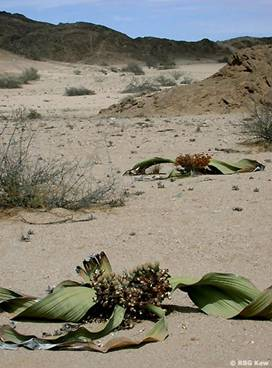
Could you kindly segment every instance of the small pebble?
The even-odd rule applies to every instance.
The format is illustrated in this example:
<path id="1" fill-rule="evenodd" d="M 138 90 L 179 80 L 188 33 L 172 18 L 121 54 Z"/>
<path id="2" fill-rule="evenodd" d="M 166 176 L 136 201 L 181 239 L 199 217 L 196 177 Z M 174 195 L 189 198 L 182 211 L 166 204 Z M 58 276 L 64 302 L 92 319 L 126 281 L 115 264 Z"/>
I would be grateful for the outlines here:
<path id="1" fill-rule="evenodd" d="M 237 185 L 233 185 L 232 188 L 233 191 L 239 191 L 239 186 Z"/>
<path id="2" fill-rule="evenodd" d="M 257 187 L 252 191 L 255 192 L 259 192 L 260 191 L 258 187 Z"/>
<path id="3" fill-rule="evenodd" d="M 239 212 L 243 211 L 243 208 L 241 207 L 233 207 L 232 210 L 235 211 Z"/>

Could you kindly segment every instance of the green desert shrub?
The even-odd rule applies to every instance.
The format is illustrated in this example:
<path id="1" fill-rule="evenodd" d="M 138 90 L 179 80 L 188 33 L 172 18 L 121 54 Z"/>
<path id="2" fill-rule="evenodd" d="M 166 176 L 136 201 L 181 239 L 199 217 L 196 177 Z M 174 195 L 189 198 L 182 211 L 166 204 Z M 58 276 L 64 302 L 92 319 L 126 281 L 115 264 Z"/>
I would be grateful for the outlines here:
<path id="1" fill-rule="evenodd" d="M 0 88 L 3 89 L 7 89 L 20 88 L 22 85 L 22 81 L 20 77 L 16 75 L 12 75 L 4 74 L 2 75 L 0 75 Z"/>
<path id="2" fill-rule="evenodd" d="M 26 69 L 21 73 L 20 78 L 23 84 L 25 84 L 29 82 L 29 81 L 33 81 L 41 79 L 40 78 L 40 74 L 39 76 L 38 70 L 32 67 Z"/>
<path id="3" fill-rule="evenodd" d="M 180 81 L 180 84 L 184 84 L 189 85 L 193 83 L 193 79 L 192 77 L 188 75 L 184 75 Z"/>
<path id="4" fill-rule="evenodd" d="M 74 96 L 91 95 L 95 95 L 95 92 L 92 90 L 88 89 L 84 87 L 67 87 L 65 90 L 65 95 L 68 96 Z"/>
<path id="5" fill-rule="evenodd" d="M 156 80 L 157 83 L 164 87 L 168 87 L 175 86 L 177 84 L 175 79 L 174 78 L 170 76 L 161 75 L 157 77 Z"/>
<path id="6" fill-rule="evenodd" d="M 121 92 L 124 93 L 137 93 L 141 94 L 142 93 L 147 93 L 154 92 L 160 90 L 160 88 L 155 84 L 148 80 L 139 82 L 135 80 L 132 81 L 132 82 L 128 84 L 128 86 Z"/>
<path id="7" fill-rule="evenodd" d="M 29 83 L 27 82 L 32 81 L 40 79 L 40 75 L 39 75 L 37 70 L 36 69 L 31 67 L 26 69 L 20 74 L 6 74 L 0 75 L 0 88 L 4 89 L 4 88 L 8 89 L 13 88 L 19 88 L 24 84 Z"/>
<path id="8" fill-rule="evenodd" d="M 176 70 L 172 72 L 171 71 L 171 76 L 177 81 L 183 77 L 184 77 L 185 73 L 181 71 L 177 70 Z"/>
<path id="9" fill-rule="evenodd" d="M 31 108 L 27 113 L 26 118 L 30 120 L 33 120 L 41 118 L 41 114 L 36 110 Z"/>

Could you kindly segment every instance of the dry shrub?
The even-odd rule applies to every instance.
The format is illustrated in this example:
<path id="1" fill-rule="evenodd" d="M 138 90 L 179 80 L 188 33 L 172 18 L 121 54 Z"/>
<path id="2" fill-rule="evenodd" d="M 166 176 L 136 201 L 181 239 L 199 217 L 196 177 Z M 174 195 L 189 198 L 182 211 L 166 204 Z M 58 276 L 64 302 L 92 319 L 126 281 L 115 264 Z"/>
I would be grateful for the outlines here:
<path id="1" fill-rule="evenodd" d="M 7 122 L 0 134 L 0 207 L 5 208 L 19 207 L 32 208 L 53 208 L 60 207 L 70 209 L 74 209 L 86 208 L 95 205 L 103 205 L 107 204 L 116 206 L 124 204 L 124 192 L 117 187 L 117 182 L 113 175 L 104 182 L 99 181 L 92 177 L 90 179 L 90 171 L 94 163 L 91 163 L 84 167 L 77 163 L 65 162 L 61 160 L 45 160 L 40 157 L 35 157 L 30 151 L 34 137 L 33 132 L 27 125 L 21 122 L 10 131 Z"/>
<path id="2" fill-rule="evenodd" d="M 144 75 L 145 73 L 141 66 L 135 63 L 129 63 L 126 67 L 122 68 L 123 73 L 124 72 L 127 72 L 132 73 L 136 75 Z"/>
<path id="3" fill-rule="evenodd" d="M 21 73 L 20 77 L 22 81 L 23 84 L 25 84 L 29 82 L 30 81 L 39 80 L 40 78 L 40 74 L 39 76 L 38 70 L 32 67 L 26 69 Z"/>
<path id="4" fill-rule="evenodd" d="M 3 89 L 7 89 L 20 88 L 22 85 L 22 81 L 19 76 L 14 75 L 10 75 L 6 74 L 4 75 L 0 75 L 0 88 Z"/>
<path id="5" fill-rule="evenodd" d="M 156 78 L 156 82 L 160 84 L 161 86 L 165 87 L 169 87 L 176 86 L 176 84 L 177 84 L 175 79 L 174 78 L 170 76 L 161 75 Z"/>
<path id="6" fill-rule="evenodd" d="M 19 123 L 24 123 L 28 120 L 32 120 L 39 119 L 43 116 L 35 109 L 31 108 L 29 109 L 24 106 L 22 106 L 12 110 L 12 111 L 9 117 L 6 118 L 10 120 L 10 121 Z"/>
<path id="7" fill-rule="evenodd" d="M 95 95 L 95 92 L 92 90 L 88 89 L 84 87 L 67 87 L 65 90 L 65 96 L 74 96 L 91 95 Z"/>
<path id="8" fill-rule="evenodd" d="M 40 79 L 40 75 L 39 75 L 37 70 L 36 69 L 31 67 L 26 69 L 20 74 L 16 75 L 10 74 L 6 74 L 0 75 L 0 88 L 4 89 L 4 88 L 8 89 L 15 88 L 19 88 L 23 85 L 21 84 L 26 84 L 30 81 L 32 81 Z"/>
<path id="9" fill-rule="evenodd" d="M 242 131 L 248 135 L 255 140 L 259 141 L 263 141 L 268 143 L 272 143 L 272 105 L 268 103 L 260 106 L 255 106 L 250 120 L 243 123 Z"/>
<path id="10" fill-rule="evenodd" d="M 160 90 L 160 88 L 154 83 L 151 82 L 153 81 L 147 81 L 149 80 L 142 81 L 132 80 L 129 84 L 122 92 L 123 93 L 136 93 L 140 94 L 143 93 L 147 93 L 154 92 Z"/>

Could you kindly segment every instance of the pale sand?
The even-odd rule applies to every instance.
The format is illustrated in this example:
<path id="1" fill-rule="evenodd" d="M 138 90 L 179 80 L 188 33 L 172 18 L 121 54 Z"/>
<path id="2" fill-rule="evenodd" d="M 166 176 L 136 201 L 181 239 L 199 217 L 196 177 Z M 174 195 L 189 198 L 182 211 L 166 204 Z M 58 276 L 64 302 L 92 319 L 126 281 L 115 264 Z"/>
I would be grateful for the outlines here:
<path id="1" fill-rule="evenodd" d="M 144 118 L 126 119 L 99 118 L 95 115 L 100 109 L 120 100 L 125 95 L 118 93 L 132 80 L 132 75 L 109 72 L 106 76 L 100 70 L 109 68 L 103 67 L 57 63 L 32 62 L 1 51 L 0 56 L 0 71 L 20 71 L 29 66 L 35 66 L 41 73 L 41 80 L 17 90 L 0 90 L 0 113 L 7 113 L 19 106 L 36 108 L 44 118 L 33 123 L 36 133 L 32 151 L 44 157 L 62 156 L 66 159 L 96 160 L 97 164 L 92 170 L 99 175 L 119 170 L 123 172 L 139 160 L 157 155 L 173 158 L 179 153 L 210 151 L 218 158 L 231 161 L 245 157 L 256 159 L 266 164 L 266 171 L 223 177 L 196 177 L 174 182 L 164 182 L 165 188 L 159 189 L 156 182 L 136 180 L 130 177 L 120 177 L 120 184 L 129 190 L 130 194 L 124 207 L 93 211 L 97 220 L 84 223 L 39 226 L 27 225 L 20 221 L 18 214 L 12 217 L 1 215 L 0 238 L 0 285 L 35 295 L 44 295 L 46 287 L 67 279 L 77 279 L 74 269 L 88 254 L 105 250 L 115 270 L 119 271 L 147 261 L 160 261 L 161 265 L 170 269 L 172 275 L 200 276 L 210 271 L 233 272 L 249 277 L 261 290 L 271 284 L 272 276 L 271 261 L 271 152 L 260 152 L 241 144 L 244 139 L 239 126 L 242 116 L 235 115 L 221 116 L 186 116 L 167 119 L 152 118 L 146 122 Z M 271 323 L 263 321 L 226 320 L 210 317 L 196 311 L 186 295 L 177 292 L 171 303 L 186 307 L 168 316 L 169 336 L 165 342 L 147 345 L 141 348 L 103 354 L 87 352 L 32 352 L 24 350 L 0 352 L 0 367 L 91 367 L 95 366 L 112 367 L 206 367 L 229 367 L 231 360 L 251 360 L 267 361 L 271 359 Z M 196 79 L 202 79 L 219 69 L 219 64 L 180 65 L 180 70 L 186 70 Z M 19 214 L 32 221 L 52 221 L 56 219 L 55 214 L 66 216 L 68 211 L 58 210 L 45 213 L 23 211 Z M 70 97 L 63 96 L 65 86 L 81 86 L 93 89 L 98 93 L 94 96 Z M 18 324 L 18 331 L 35 333 L 55 328 L 55 324 L 49 327 L 32 324 Z M 31 228 L 34 232 L 31 242 L 21 242 L 20 237 Z M 214 149 L 230 148 L 240 152 L 228 153 Z M 143 326 L 138 325 L 130 333 L 138 335 Z M 172 71 L 146 71 L 151 74 L 168 74 Z M 78 76 L 73 74 L 73 69 L 80 69 L 83 73 Z M 240 191 L 232 191 L 232 185 L 239 185 Z M 243 212 L 236 212 L 231 209 L 242 206 Z M 7 321 L 3 314 L 0 319 L 1 324 Z M 202 125 L 200 132 L 196 133 L 197 125 Z M 143 195 L 132 195 L 139 191 L 143 191 Z M 79 217 L 87 214 L 78 212 Z M 257 186 L 260 192 L 253 192 Z"/>

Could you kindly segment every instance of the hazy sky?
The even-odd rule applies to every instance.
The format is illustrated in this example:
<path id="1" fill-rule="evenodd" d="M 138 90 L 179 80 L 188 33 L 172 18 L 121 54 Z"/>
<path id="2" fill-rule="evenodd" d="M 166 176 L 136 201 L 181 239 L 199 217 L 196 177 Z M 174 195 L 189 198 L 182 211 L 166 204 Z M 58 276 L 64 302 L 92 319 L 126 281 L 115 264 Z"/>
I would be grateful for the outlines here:
<path id="1" fill-rule="evenodd" d="M 272 0 L 135 0 L 15 0 L 0 0 L 0 10 L 21 13 L 30 18 L 53 23 L 83 21 L 104 25 L 127 34 L 132 37 L 143 36 L 153 36 L 169 38 L 179 40 L 198 40 L 204 38 L 209 38 L 213 40 L 220 40 L 244 35 L 257 36 L 272 36 Z"/>

